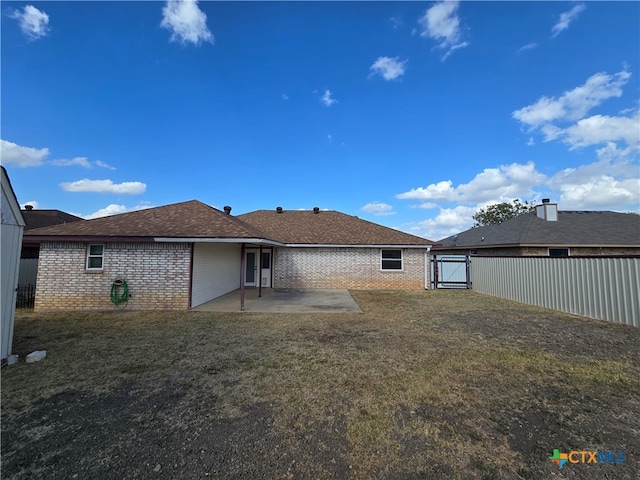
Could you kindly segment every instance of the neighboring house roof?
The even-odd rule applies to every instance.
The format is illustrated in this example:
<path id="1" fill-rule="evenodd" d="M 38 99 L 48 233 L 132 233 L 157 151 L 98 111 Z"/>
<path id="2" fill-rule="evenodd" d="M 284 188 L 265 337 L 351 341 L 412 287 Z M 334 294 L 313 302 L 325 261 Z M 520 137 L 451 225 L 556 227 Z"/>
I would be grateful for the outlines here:
<path id="1" fill-rule="evenodd" d="M 349 245 L 428 246 L 433 245 L 432 241 L 364 220 L 357 217 L 334 211 L 319 210 L 315 211 L 283 210 L 279 212 L 275 210 L 259 210 L 238 216 L 243 220 L 268 234 L 270 238 L 289 245 Z"/>
<path id="2" fill-rule="evenodd" d="M 80 221 L 84 221 L 83 218 L 58 210 L 46 209 L 25 209 L 21 211 L 26 223 L 25 231 L 50 226 Z"/>
<path id="3" fill-rule="evenodd" d="M 440 240 L 434 249 L 450 249 L 489 248 L 515 246 L 585 246 L 640 246 L 640 215 L 632 213 L 619 213 L 607 211 L 559 211 L 557 221 L 549 221 L 538 217 L 535 212 L 526 213 L 499 224 L 475 227 L 455 235 Z"/>
<path id="4" fill-rule="evenodd" d="M 259 241 L 268 238 L 263 232 L 235 217 L 222 212 L 199 201 L 193 200 L 185 202 L 93 219 L 31 230 L 26 233 L 26 237 L 41 240 L 50 240 L 54 237 L 60 240 L 83 240 L 140 241 L 147 240 L 164 241 L 197 239 L 201 240 L 210 239 L 245 239 Z"/>

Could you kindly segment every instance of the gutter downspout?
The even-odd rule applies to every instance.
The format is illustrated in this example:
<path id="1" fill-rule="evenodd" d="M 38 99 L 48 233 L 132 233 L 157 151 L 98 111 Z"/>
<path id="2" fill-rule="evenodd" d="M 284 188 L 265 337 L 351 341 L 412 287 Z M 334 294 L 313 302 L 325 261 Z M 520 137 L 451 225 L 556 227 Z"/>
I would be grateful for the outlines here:
<path id="1" fill-rule="evenodd" d="M 424 280 L 424 289 L 426 290 L 430 288 L 430 248 L 432 247 L 428 246 L 425 253 Z"/>
<path id="2" fill-rule="evenodd" d="M 241 248 L 241 264 L 240 287 L 240 310 L 243 311 L 245 310 L 245 271 L 246 267 L 245 262 L 245 243 L 242 243 Z"/>
<path id="3" fill-rule="evenodd" d="M 195 243 L 191 243 L 190 254 L 190 274 L 188 300 L 188 309 L 193 308 L 193 298 L 192 300 L 193 294 L 193 283 L 194 275 L 193 277 L 194 261 L 195 247 Z"/>

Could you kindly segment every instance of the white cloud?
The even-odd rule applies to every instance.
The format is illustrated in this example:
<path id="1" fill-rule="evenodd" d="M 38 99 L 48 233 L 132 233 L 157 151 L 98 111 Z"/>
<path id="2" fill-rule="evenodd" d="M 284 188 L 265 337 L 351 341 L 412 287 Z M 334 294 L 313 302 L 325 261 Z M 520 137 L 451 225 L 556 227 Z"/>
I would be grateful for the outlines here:
<path id="1" fill-rule="evenodd" d="M 78 166 L 89 169 L 94 167 L 94 165 L 98 167 L 112 170 L 116 170 L 115 168 L 106 163 L 99 160 L 94 162 L 89 161 L 86 157 L 76 157 L 71 159 L 57 159 L 50 162 L 52 165 L 65 167 L 68 166 Z"/>
<path id="2" fill-rule="evenodd" d="M 578 4 L 568 11 L 561 14 L 558 21 L 552 28 L 552 38 L 556 37 L 560 33 L 568 28 L 571 22 L 573 22 L 578 16 L 586 8 L 584 4 Z"/>
<path id="3" fill-rule="evenodd" d="M 624 70 L 613 75 L 609 75 L 602 72 L 592 75 L 584 84 L 569 91 L 557 98 L 542 97 L 536 103 L 512 112 L 512 117 L 531 128 L 536 128 L 555 121 L 575 121 L 583 117 L 593 108 L 601 104 L 605 99 L 622 96 L 622 88 L 628 81 L 631 75 L 628 71 Z"/>
<path id="4" fill-rule="evenodd" d="M 597 150 L 597 155 L 600 161 L 623 163 L 627 163 L 632 162 L 634 158 L 637 158 L 640 151 L 640 145 L 631 146 L 621 149 L 613 142 L 609 142 L 606 146 Z"/>
<path id="5" fill-rule="evenodd" d="M 464 201 L 469 202 L 482 202 L 497 198 L 501 200 L 528 197 L 533 195 L 533 187 L 545 181 L 545 176 L 536 171 L 533 161 L 526 164 L 515 163 L 508 165 L 503 165 L 498 168 L 486 168 L 467 184 L 460 185 L 457 189 Z"/>
<path id="6" fill-rule="evenodd" d="M 332 92 L 328 89 L 326 89 L 320 99 L 320 100 L 325 106 L 329 107 L 337 103 L 339 101 L 332 97 Z"/>
<path id="7" fill-rule="evenodd" d="M 559 171 L 546 182 L 546 186 L 558 197 L 561 209 L 594 209 L 598 210 L 609 209 L 623 210 L 627 208 L 638 209 L 640 202 L 640 168 L 638 164 L 640 149 L 640 113 L 638 109 L 626 109 L 616 116 L 597 114 L 586 117 L 587 112 L 609 98 L 622 96 L 622 88 L 629 80 L 630 74 L 626 69 L 613 75 L 598 73 L 589 78 L 584 84 L 564 94 L 557 99 L 544 97 L 534 104 L 516 111 L 511 115 L 532 130 L 539 129 L 546 141 L 557 140 L 564 142 L 572 150 L 591 146 L 605 145 L 596 151 L 598 161 Z"/>
<path id="8" fill-rule="evenodd" d="M 625 142 L 629 146 L 637 145 L 640 141 L 640 117 L 637 109 L 626 109 L 617 116 L 596 114 L 585 118 L 588 112 L 610 98 L 622 97 L 623 88 L 628 82 L 631 75 L 626 69 L 613 75 L 601 72 L 591 76 L 584 84 L 566 92 L 557 98 L 542 97 L 535 103 L 512 112 L 512 116 L 526 127 L 528 132 L 539 130 L 545 141 L 559 140 L 567 143 L 569 150 L 611 142 Z"/>
<path id="9" fill-rule="evenodd" d="M 519 48 L 516 52 L 516 54 L 519 54 L 527 50 L 529 50 L 537 48 L 538 44 L 534 42 L 531 42 Z"/>
<path id="10" fill-rule="evenodd" d="M 86 168 L 92 168 L 91 164 L 86 157 L 76 157 L 72 159 L 58 159 L 51 162 L 53 165 L 60 166 L 80 166 Z"/>
<path id="11" fill-rule="evenodd" d="M 564 210 L 616 209 L 622 206 L 628 206 L 637 209 L 640 204 L 640 178 L 620 180 L 608 175 L 602 175 L 591 178 L 588 182 L 576 183 L 570 183 L 570 173 L 559 176 L 556 186 L 560 194 L 560 204 Z M 560 181 L 563 176 L 564 180 Z"/>
<path id="12" fill-rule="evenodd" d="M 125 182 L 118 184 L 113 183 L 111 180 L 94 180 L 85 179 L 77 181 L 59 184 L 63 190 L 70 192 L 82 192 L 105 193 L 135 195 L 144 193 L 146 189 L 146 184 L 139 182 Z"/>
<path id="13" fill-rule="evenodd" d="M 391 22 L 393 29 L 397 29 L 401 26 L 403 25 L 403 21 L 401 17 L 399 16 L 394 16 L 389 19 L 390 23 Z"/>
<path id="14" fill-rule="evenodd" d="M 468 229 L 473 226 L 473 216 L 481 206 L 465 206 L 459 205 L 453 208 L 442 208 L 437 216 L 417 223 L 410 228 L 410 233 L 417 235 L 436 241 Z"/>
<path id="15" fill-rule="evenodd" d="M 21 146 L 5 140 L 0 140 L 0 160 L 3 165 L 13 164 L 19 167 L 30 167 L 41 166 L 44 160 L 49 154 L 48 148 L 37 149 L 35 148 Z"/>
<path id="16" fill-rule="evenodd" d="M 408 60 L 401 61 L 398 57 L 392 58 L 384 56 L 386 57 L 379 57 L 370 67 L 371 72 L 370 76 L 375 75 L 380 75 L 386 80 L 393 80 L 405 74 L 405 66 Z"/>
<path id="17" fill-rule="evenodd" d="M 161 27 L 168 29 L 172 33 L 171 37 L 171 41 L 178 41 L 183 44 L 191 43 L 198 46 L 202 42 L 207 42 L 214 43 L 214 38 L 206 24 L 207 17 L 205 13 L 198 8 L 197 0 L 167 0 L 162 12 L 163 16 Z"/>
<path id="18" fill-rule="evenodd" d="M 96 161 L 95 162 L 96 166 L 107 169 L 112 170 L 116 170 L 116 168 L 110 165 L 105 162 L 98 160 Z"/>
<path id="19" fill-rule="evenodd" d="M 469 43 L 462 39 L 462 32 L 460 26 L 460 20 L 457 14 L 459 3 L 458 1 L 440 1 L 425 11 L 424 15 L 418 20 L 421 27 L 420 35 L 423 37 L 428 37 L 438 42 L 437 47 L 446 51 L 442 59 L 443 61 L 454 51 L 460 48 L 466 47 Z"/>
<path id="20" fill-rule="evenodd" d="M 151 205 L 147 204 L 143 204 L 139 205 L 129 208 L 124 205 L 115 204 L 111 204 L 106 207 L 101 209 L 100 209 L 93 213 L 84 217 L 86 220 L 97 218 L 128 212 L 141 210 L 151 208 Z"/>
<path id="21" fill-rule="evenodd" d="M 367 204 L 361 208 L 362 211 L 378 216 L 394 215 L 395 213 L 392 206 L 388 204 L 380 202 L 373 202 Z"/>
<path id="22" fill-rule="evenodd" d="M 454 202 L 458 200 L 459 196 L 450 179 L 445 181 L 441 181 L 435 184 L 431 184 L 426 187 L 420 187 L 414 188 L 407 192 L 395 195 L 399 199 L 430 200 L 438 202 Z"/>
<path id="23" fill-rule="evenodd" d="M 48 148 L 36 149 L 36 148 L 20 146 L 12 142 L 0 139 L 0 163 L 5 164 L 12 164 L 21 167 L 36 167 L 44 165 L 46 158 L 50 153 Z M 85 168 L 93 168 L 93 166 L 113 170 L 117 169 L 103 161 L 98 160 L 94 162 L 89 161 L 86 157 L 75 157 L 71 159 L 55 159 L 47 162 L 47 164 L 64 167 L 69 166 L 79 166 Z"/>
<path id="24" fill-rule="evenodd" d="M 564 136 L 564 141 L 569 144 L 571 149 L 610 142 L 623 140 L 628 145 L 637 145 L 640 141 L 640 116 L 638 110 L 633 117 L 596 115 L 580 120 L 574 125 L 567 128 L 562 132 Z"/>
<path id="25" fill-rule="evenodd" d="M 286 101 L 289 100 L 289 99 L 288 95 L 284 94 L 282 94 L 282 100 Z"/>
<path id="26" fill-rule="evenodd" d="M 502 165 L 497 168 L 486 168 L 476 175 L 471 181 L 455 186 L 451 180 L 445 180 L 396 195 L 398 199 L 417 200 L 422 201 L 415 207 L 427 209 L 440 209 L 436 217 L 414 224 L 410 232 L 430 239 L 437 240 L 470 228 L 473 224 L 473 216 L 479 209 L 494 203 L 510 202 L 516 199 L 530 201 L 540 196 L 533 188 L 546 184 L 547 177 L 537 171 L 532 161 L 525 164 L 513 163 L 509 165 Z M 444 207 L 438 204 L 456 204 L 452 207 Z"/>
<path id="27" fill-rule="evenodd" d="M 533 195 L 533 187 L 545 181 L 545 176 L 536 171 L 533 161 L 526 164 L 514 163 L 510 165 L 503 165 L 498 168 L 488 168 L 479 173 L 468 183 L 454 187 L 452 180 L 447 180 L 421 187 L 396 195 L 397 198 L 439 202 L 457 202 L 461 203 L 484 202 L 492 200 L 503 201 L 509 201 L 516 198 L 527 198 Z"/>
<path id="28" fill-rule="evenodd" d="M 610 208 L 621 209 L 625 207 L 638 208 L 640 204 L 640 169 L 637 163 L 640 146 L 631 146 L 621 149 L 614 142 L 610 142 L 604 147 L 597 150 L 598 161 L 573 168 L 563 169 L 550 178 L 549 183 L 550 188 L 559 194 L 561 208 L 566 209 L 605 209 Z"/>
<path id="29" fill-rule="evenodd" d="M 22 13 L 17 10 L 10 14 L 10 17 L 18 20 L 21 29 L 23 33 L 33 40 L 35 40 L 45 36 L 49 33 L 49 16 L 44 12 L 31 5 L 26 5 L 23 9 Z"/>

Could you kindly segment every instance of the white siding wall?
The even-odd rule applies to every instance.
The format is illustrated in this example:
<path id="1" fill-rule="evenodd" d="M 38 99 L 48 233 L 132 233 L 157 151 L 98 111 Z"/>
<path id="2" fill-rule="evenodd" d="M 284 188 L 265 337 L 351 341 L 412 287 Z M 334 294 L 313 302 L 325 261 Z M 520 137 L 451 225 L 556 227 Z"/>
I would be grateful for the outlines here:
<path id="1" fill-rule="evenodd" d="M 594 318 L 633 325 L 640 328 L 640 258 L 570 258 L 516 257 L 472 257 L 471 262 L 472 287 L 475 291 L 508 299 Z"/>
<path id="2" fill-rule="evenodd" d="M 239 288 L 240 284 L 241 258 L 241 246 L 236 244 L 211 244 L 201 243 L 194 246 L 192 286 L 192 298 L 191 307 L 195 307 L 212 299 Z"/>
<path id="3" fill-rule="evenodd" d="M 2 258 L 0 263 L 1 273 L 1 297 L 0 301 L 1 317 L 1 358 L 5 360 L 11 353 L 11 349 L 13 334 L 14 315 L 16 299 L 16 290 L 18 278 L 18 271 L 23 229 L 23 226 L 2 224 L 0 233 Z"/>

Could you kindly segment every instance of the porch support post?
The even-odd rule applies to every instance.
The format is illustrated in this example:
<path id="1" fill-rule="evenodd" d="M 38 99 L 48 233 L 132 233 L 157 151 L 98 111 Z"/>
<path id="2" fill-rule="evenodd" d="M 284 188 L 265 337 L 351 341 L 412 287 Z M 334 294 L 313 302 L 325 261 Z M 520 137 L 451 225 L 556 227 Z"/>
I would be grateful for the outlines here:
<path id="1" fill-rule="evenodd" d="M 258 265 L 259 263 L 258 274 L 258 286 L 259 292 L 258 296 L 261 297 L 262 295 L 262 281 L 261 283 L 262 277 L 262 267 L 263 269 L 262 263 L 263 249 L 263 245 L 261 244 L 259 248 L 259 260 Z"/>
<path id="2" fill-rule="evenodd" d="M 240 292 L 240 310 L 243 311 L 245 310 L 245 272 L 246 268 L 245 261 L 245 250 L 246 248 L 245 243 L 242 243 L 241 250 L 241 257 Z"/>

